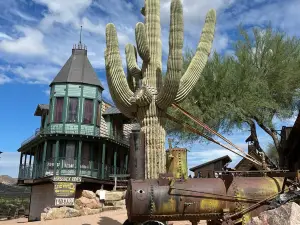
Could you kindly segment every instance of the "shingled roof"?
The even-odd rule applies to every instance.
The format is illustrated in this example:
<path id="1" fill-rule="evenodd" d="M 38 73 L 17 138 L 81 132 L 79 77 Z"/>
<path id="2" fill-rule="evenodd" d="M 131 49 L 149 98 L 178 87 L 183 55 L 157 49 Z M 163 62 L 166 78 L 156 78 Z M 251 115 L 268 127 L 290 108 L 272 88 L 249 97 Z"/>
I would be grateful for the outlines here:
<path id="1" fill-rule="evenodd" d="M 87 56 L 87 49 L 81 45 L 75 45 L 73 49 L 72 50 L 72 54 L 60 71 L 54 79 L 50 85 L 51 87 L 53 84 L 62 83 L 79 83 L 92 85 L 100 87 L 104 89 Z"/>

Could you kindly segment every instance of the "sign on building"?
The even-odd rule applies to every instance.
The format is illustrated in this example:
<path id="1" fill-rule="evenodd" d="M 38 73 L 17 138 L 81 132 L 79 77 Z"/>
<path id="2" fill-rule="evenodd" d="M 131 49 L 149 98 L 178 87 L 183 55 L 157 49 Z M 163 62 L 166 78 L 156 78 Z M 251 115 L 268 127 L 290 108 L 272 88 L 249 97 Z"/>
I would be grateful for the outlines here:
<path id="1" fill-rule="evenodd" d="M 55 202 L 55 206 L 67 206 L 74 205 L 74 201 L 76 188 L 76 183 L 68 182 L 54 182 L 54 190 Z"/>
<path id="2" fill-rule="evenodd" d="M 81 177 L 64 176 L 54 176 L 53 179 L 54 182 L 81 182 Z"/>

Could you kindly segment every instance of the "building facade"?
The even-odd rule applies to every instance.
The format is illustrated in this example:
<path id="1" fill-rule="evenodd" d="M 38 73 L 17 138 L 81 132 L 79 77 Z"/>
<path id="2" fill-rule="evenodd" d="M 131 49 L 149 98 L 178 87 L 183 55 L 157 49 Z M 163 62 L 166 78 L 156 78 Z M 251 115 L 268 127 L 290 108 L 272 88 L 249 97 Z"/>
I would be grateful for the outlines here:
<path id="1" fill-rule="evenodd" d="M 130 121 L 118 109 L 103 101 L 102 96 L 103 87 L 87 57 L 87 48 L 80 44 L 73 47 L 71 56 L 54 79 L 50 85 L 50 95 L 49 104 L 38 104 L 34 115 L 41 117 L 41 124 L 32 137 L 22 143 L 18 150 L 21 154 L 18 181 L 18 185 L 28 185 L 32 186 L 31 202 L 29 220 L 38 220 L 44 208 L 63 205 L 73 205 L 75 194 L 84 189 L 96 191 L 102 185 L 108 189 L 112 187 L 114 183 L 110 176 L 118 174 L 128 174 L 129 145 Z M 67 182 L 76 190 L 70 192 L 67 200 L 63 198 L 56 198 L 56 192 L 57 182 Z"/>
<path id="2" fill-rule="evenodd" d="M 194 177 L 197 178 L 214 178 L 215 176 L 215 171 L 222 171 L 226 165 L 227 166 L 230 162 L 232 162 L 231 158 L 227 155 L 210 161 L 194 167 L 189 169 L 191 170 L 190 171 L 194 172 Z"/>

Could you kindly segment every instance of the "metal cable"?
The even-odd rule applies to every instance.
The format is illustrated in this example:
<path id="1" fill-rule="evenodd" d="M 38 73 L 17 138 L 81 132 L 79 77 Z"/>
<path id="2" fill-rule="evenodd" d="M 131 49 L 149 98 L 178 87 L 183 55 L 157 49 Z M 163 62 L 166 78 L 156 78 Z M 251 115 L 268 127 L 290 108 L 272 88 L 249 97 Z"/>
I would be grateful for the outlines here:
<path id="1" fill-rule="evenodd" d="M 255 158 L 243 151 L 242 149 L 235 145 L 227 139 L 220 134 L 209 127 L 204 123 L 200 121 L 188 112 L 178 105 L 174 103 L 171 105 L 175 108 L 179 109 L 180 111 L 191 119 L 199 125 L 210 132 L 216 135 L 229 144 L 234 147 L 238 150 L 246 155 L 254 161 L 256 161 L 258 162 Z M 259 164 L 261 164 L 260 161 Z"/>
<path id="2" fill-rule="evenodd" d="M 247 159 L 252 162 L 260 166 L 263 164 L 254 159 L 247 156 L 247 154 L 245 155 L 242 154 L 233 149 L 232 149 L 225 145 L 219 142 L 205 134 L 204 134 L 196 129 L 178 119 L 175 118 L 168 114 L 166 114 L 166 117 L 170 120 L 181 125 L 185 128 L 189 130 L 194 133 L 199 135 L 214 143 L 219 145 L 224 148 L 242 157 Z"/>

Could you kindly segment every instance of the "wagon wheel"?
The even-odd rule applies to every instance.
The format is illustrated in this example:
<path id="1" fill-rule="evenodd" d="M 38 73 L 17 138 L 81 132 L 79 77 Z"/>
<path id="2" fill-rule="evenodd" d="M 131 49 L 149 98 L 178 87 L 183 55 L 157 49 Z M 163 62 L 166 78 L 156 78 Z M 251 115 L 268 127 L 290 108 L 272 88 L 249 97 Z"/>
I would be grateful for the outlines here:
<path id="1" fill-rule="evenodd" d="M 147 221 L 143 223 L 139 223 L 131 222 L 127 219 L 123 224 L 124 225 L 165 225 L 167 224 L 159 221 Z"/>

